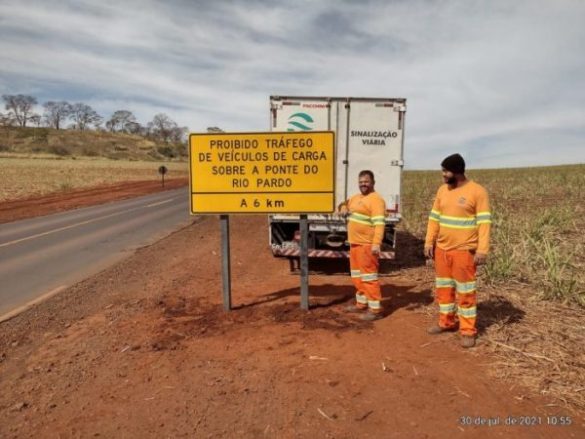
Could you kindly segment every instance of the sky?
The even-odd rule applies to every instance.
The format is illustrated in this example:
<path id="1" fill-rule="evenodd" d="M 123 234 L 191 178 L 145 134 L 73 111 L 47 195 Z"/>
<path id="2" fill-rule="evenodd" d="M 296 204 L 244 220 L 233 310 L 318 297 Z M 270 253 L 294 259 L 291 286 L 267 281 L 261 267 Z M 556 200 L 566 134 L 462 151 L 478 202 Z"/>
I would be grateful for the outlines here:
<path id="1" fill-rule="evenodd" d="M 457 151 L 465 157 L 468 168 L 493 168 L 585 163 L 585 0 L 446 1 L 240 0 L 227 1 L 77 0 L 26 1 L 0 0 L 0 94 L 32 94 L 40 104 L 52 100 L 87 103 L 105 118 L 120 109 L 132 111 L 143 125 L 162 112 L 192 132 L 205 132 L 207 127 L 216 126 L 228 131 L 269 131 L 269 96 L 406 97 L 405 169 L 439 169 L 442 158 Z"/>

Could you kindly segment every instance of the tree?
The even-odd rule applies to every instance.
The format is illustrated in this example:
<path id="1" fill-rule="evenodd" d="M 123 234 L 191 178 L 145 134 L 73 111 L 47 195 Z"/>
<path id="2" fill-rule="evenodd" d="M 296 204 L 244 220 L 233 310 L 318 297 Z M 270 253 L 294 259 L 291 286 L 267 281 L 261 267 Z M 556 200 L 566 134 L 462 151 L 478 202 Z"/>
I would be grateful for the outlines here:
<path id="1" fill-rule="evenodd" d="M 27 122 L 35 115 L 33 112 L 33 106 L 37 104 L 36 98 L 26 95 L 19 94 L 17 95 L 3 95 L 2 97 L 5 103 L 5 109 L 8 110 L 8 116 L 14 119 L 19 126 L 26 127 Z"/>
<path id="2" fill-rule="evenodd" d="M 0 126 L 6 127 L 10 127 L 14 125 L 15 120 L 7 114 L 0 113 Z"/>
<path id="3" fill-rule="evenodd" d="M 93 124 L 96 128 L 102 123 L 103 119 L 99 114 L 88 105 L 81 103 L 77 103 L 72 105 L 71 113 L 69 117 L 74 123 L 74 128 L 82 131 L 89 128 Z"/>
<path id="4" fill-rule="evenodd" d="M 118 110 L 112 114 L 111 118 L 106 123 L 106 128 L 113 132 L 116 131 L 131 132 L 136 131 L 136 119 L 132 112 L 125 110 Z"/>
<path id="5" fill-rule="evenodd" d="M 72 110 L 72 105 L 65 101 L 56 102 L 54 101 L 49 101 L 43 104 L 44 110 L 45 108 L 44 117 L 46 123 L 48 127 L 54 128 L 58 130 L 61 128 L 62 124 L 71 114 Z"/>
<path id="6" fill-rule="evenodd" d="M 173 131 L 177 128 L 177 124 L 164 113 L 160 113 L 155 115 L 152 121 L 148 123 L 149 132 L 150 132 L 152 136 L 164 142 L 164 143 L 168 143 L 172 136 Z"/>
<path id="7" fill-rule="evenodd" d="M 142 132 L 143 128 L 141 124 L 137 122 L 130 122 L 126 124 L 125 128 L 128 133 L 133 134 L 142 134 Z"/>
<path id="8" fill-rule="evenodd" d="M 181 127 L 177 126 L 172 129 L 170 136 L 170 140 L 174 143 L 179 144 L 185 143 L 187 139 L 188 129 L 188 127 Z"/>
<path id="9" fill-rule="evenodd" d="M 35 114 L 29 118 L 29 121 L 33 124 L 37 126 L 37 128 L 40 127 L 42 119 L 42 118 L 39 114 Z"/>

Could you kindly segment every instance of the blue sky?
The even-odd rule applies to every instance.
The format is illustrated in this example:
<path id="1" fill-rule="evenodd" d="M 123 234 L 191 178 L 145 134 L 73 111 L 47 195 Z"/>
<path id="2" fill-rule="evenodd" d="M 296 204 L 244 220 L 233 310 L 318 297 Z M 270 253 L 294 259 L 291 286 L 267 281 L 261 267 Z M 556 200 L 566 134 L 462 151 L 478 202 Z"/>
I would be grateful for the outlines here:
<path id="1" fill-rule="evenodd" d="M 454 1 L 344 1 L 338 0 L 248 1 L 22 1 L 0 0 L 0 94 L 31 94 L 41 103 L 54 99 L 88 103 L 105 118 L 118 109 L 131 110 L 143 124 L 162 111 L 195 133 L 216 125 L 227 131 L 268 131 L 268 99 L 270 95 L 405 97 L 408 103 L 405 150 L 407 169 L 436 169 L 444 156 L 457 151 L 465 157 L 470 168 L 533 166 L 585 162 L 585 0 Z"/>

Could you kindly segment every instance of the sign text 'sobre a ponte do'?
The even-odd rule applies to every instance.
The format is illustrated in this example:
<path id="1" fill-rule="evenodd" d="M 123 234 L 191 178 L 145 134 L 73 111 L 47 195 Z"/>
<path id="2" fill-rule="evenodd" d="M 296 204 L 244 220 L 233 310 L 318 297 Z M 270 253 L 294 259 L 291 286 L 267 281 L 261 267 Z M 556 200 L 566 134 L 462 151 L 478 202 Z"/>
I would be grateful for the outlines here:
<path id="1" fill-rule="evenodd" d="M 330 213 L 334 211 L 334 183 L 335 179 L 334 132 L 231 133 L 190 134 L 190 170 L 191 214 L 262 213 Z"/>

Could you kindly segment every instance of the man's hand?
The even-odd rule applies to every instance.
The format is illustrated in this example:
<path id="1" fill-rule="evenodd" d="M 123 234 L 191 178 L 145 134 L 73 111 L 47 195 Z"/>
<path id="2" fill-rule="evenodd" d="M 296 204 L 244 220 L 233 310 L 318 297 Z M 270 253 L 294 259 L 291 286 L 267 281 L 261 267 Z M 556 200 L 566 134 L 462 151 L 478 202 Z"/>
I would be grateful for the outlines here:
<path id="1" fill-rule="evenodd" d="M 424 249 L 424 256 L 428 259 L 433 259 L 434 255 L 434 247 L 432 246 L 425 246 Z"/>
<path id="2" fill-rule="evenodd" d="M 371 250 L 372 254 L 375 255 L 379 255 L 380 251 L 380 245 L 372 245 Z"/>
<path id="3" fill-rule="evenodd" d="M 483 265 L 486 263 L 487 255 L 482 253 L 475 253 L 474 258 L 474 264 L 478 266 Z"/>
<path id="4" fill-rule="evenodd" d="M 347 205 L 348 204 L 341 204 L 338 209 L 339 214 L 344 217 L 348 215 L 349 211 Z"/>

